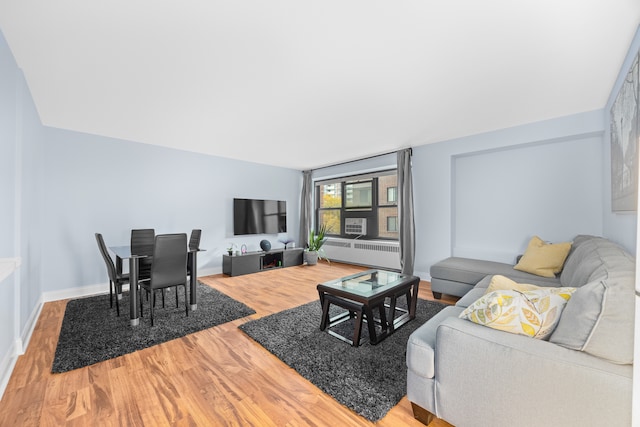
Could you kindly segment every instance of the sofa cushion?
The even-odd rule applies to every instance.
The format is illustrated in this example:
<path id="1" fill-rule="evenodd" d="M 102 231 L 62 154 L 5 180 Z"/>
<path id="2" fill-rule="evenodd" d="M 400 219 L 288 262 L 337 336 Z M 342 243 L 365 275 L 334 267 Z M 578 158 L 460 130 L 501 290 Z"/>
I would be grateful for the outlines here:
<path id="1" fill-rule="evenodd" d="M 432 265 L 430 269 L 431 278 L 445 279 L 449 281 L 465 283 L 475 285 L 488 275 L 500 274 L 520 282 L 527 283 L 538 284 L 544 286 L 560 286 L 560 280 L 555 277 L 547 278 L 520 271 L 514 269 L 512 264 L 467 258 L 457 257 L 449 257 Z"/>
<path id="2" fill-rule="evenodd" d="M 488 286 L 485 291 L 485 293 L 492 292 L 498 290 L 511 290 L 524 291 L 535 290 L 540 289 L 540 286 L 535 285 L 531 284 L 519 283 L 504 276 L 500 275 L 494 275 L 491 279 Z"/>
<path id="3" fill-rule="evenodd" d="M 635 280 L 634 273 L 628 272 L 617 272 L 610 271 L 606 279 L 596 280 L 578 288 L 564 310 L 556 329 L 551 336 L 549 341 L 568 348 L 585 352 L 618 364 L 633 364 L 634 340 L 634 292 Z"/>
<path id="4" fill-rule="evenodd" d="M 409 337 L 407 344 L 406 362 L 408 369 L 416 374 L 425 378 L 433 378 L 435 374 L 435 356 L 434 352 L 436 345 L 436 332 L 441 322 L 450 317 L 457 317 L 461 313 L 463 309 L 455 306 L 448 306 L 443 309 L 412 333 Z"/>
<path id="5" fill-rule="evenodd" d="M 486 276 L 486 278 L 482 280 L 470 291 L 465 294 L 461 299 L 456 302 L 456 306 L 465 308 L 469 306 L 485 294 L 486 289 L 489 282 L 492 276 Z"/>
<path id="6" fill-rule="evenodd" d="M 571 242 L 551 244 L 545 242 L 536 235 L 530 241 L 524 254 L 514 269 L 545 277 L 553 277 L 562 270 L 562 268 L 571 248 Z"/>
<path id="7" fill-rule="evenodd" d="M 592 281 L 606 277 L 607 269 L 612 268 L 618 269 L 622 267 L 627 269 L 635 264 L 634 258 L 629 255 L 625 250 L 618 245 L 607 239 L 595 236 L 579 235 L 574 239 L 572 249 L 566 261 L 560 277 L 561 286 L 577 287 L 582 286 Z"/>
<path id="8" fill-rule="evenodd" d="M 576 288 L 540 288 L 535 290 L 522 291 L 514 290 L 498 290 L 485 294 L 461 313 L 459 317 L 481 325 L 508 332 L 540 339 L 548 337 L 556 326 L 566 302 L 570 299 Z"/>
<path id="9" fill-rule="evenodd" d="M 506 264 L 495 262 L 468 258 L 454 257 L 449 257 L 432 265 L 430 269 L 430 274 L 432 278 L 445 279 L 451 281 L 471 284 L 475 285 L 486 276 L 490 274 L 496 274 L 496 272 L 505 268 L 511 269 L 513 267 Z"/>

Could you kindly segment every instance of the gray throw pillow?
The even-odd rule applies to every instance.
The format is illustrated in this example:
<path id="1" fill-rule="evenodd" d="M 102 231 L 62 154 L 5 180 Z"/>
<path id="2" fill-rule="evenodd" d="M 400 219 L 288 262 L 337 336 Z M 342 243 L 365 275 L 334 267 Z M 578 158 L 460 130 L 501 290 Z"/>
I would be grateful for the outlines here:
<path id="1" fill-rule="evenodd" d="M 633 340 L 634 326 L 634 276 L 626 272 L 622 273 L 610 272 L 608 277 L 588 283 L 577 289 L 563 310 L 560 320 L 549 341 L 568 348 L 585 352 L 618 364 L 632 364 L 634 348 Z"/>

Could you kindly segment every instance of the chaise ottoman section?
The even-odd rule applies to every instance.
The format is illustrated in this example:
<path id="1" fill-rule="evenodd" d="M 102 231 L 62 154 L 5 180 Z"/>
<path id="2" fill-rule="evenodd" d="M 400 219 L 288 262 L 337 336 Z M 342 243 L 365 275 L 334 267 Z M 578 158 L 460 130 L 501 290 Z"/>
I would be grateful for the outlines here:
<path id="1" fill-rule="evenodd" d="M 432 293 L 436 299 L 440 299 L 443 293 L 450 295 L 462 297 L 487 275 L 502 275 L 521 283 L 528 283 L 545 286 L 560 287 L 560 281 L 557 277 L 549 278 L 531 274 L 514 269 L 513 265 L 499 262 L 458 257 L 449 257 L 432 265 L 430 269 Z"/>

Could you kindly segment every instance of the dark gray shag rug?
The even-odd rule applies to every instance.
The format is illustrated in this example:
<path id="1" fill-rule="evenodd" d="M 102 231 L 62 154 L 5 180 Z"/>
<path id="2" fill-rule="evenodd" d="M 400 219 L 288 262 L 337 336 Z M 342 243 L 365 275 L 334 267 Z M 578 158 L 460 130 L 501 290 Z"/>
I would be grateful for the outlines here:
<path id="1" fill-rule="evenodd" d="M 178 288 L 179 305 L 176 309 L 175 288 L 165 290 L 165 305 L 163 309 L 159 291 L 154 314 L 154 327 L 150 323 L 149 302 L 142 291 L 144 316 L 137 327 L 130 326 L 129 309 L 129 293 L 125 292 L 120 302 L 120 317 L 116 313 L 116 307 L 110 308 L 109 295 L 102 295 L 68 301 L 51 370 L 54 373 L 61 373 L 93 364 L 149 347 L 227 322 L 254 314 L 254 310 L 217 290 L 198 282 L 197 295 L 197 311 L 191 311 L 186 318 L 183 287 Z"/>
<path id="2" fill-rule="evenodd" d="M 371 421 L 379 420 L 406 395 L 406 345 L 410 334 L 446 306 L 440 303 L 418 299 L 416 318 L 376 345 L 370 345 L 366 324 L 363 324 L 361 346 L 354 347 L 320 330 L 321 308 L 319 301 L 313 302 L 240 325 L 242 330 L 285 363 L 322 390 L 350 409 Z M 350 337 L 353 333 L 353 323 L 347 322 L 336 326 Z M 331 306 L 332 316 L 344 310 Z"/>

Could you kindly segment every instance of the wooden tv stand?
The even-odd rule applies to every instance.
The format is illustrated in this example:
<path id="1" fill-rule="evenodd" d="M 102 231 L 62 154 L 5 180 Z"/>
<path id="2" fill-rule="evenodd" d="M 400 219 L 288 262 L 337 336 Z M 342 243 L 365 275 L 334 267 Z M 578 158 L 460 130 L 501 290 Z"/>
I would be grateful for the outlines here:
<path id="1" fill-rule="evenodd" d="M 276 268 L 282 268 L 303 264 L 303 248 L 292 248 L 290 249 L 275 249 L 268 251 L 249 252 L 241 255 L 223 255 L 223 262 L 222 269 L 224 275 L 235 276 L 259 272 Z"/>

